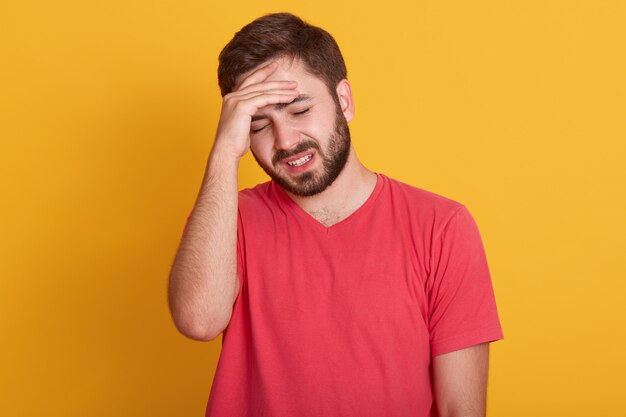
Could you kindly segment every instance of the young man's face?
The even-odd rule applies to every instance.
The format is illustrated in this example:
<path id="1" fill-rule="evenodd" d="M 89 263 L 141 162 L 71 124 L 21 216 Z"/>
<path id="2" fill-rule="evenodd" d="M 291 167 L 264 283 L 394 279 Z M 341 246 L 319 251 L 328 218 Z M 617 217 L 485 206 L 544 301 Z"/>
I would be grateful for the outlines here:
<path id="1" fill-rule="evenodd" d="M 250 137 L 251 151 L 259 164 L 269 176 L 287 191 L 298 196 L 310 196 L 322 192 L 338 177 L 345 165 L 350 152 L 350 136 L 346 118 L 353 116 L 350 110 L 345 115 L 341 107 L 333 98 L 322 80 L 306 72 L 300 60 L 280 59 L 278 68 L 264 81 L 297 81 L 298 96 L 293 102 L 286 105 L 270 105 L 260 109 L 252 119 Z"/>

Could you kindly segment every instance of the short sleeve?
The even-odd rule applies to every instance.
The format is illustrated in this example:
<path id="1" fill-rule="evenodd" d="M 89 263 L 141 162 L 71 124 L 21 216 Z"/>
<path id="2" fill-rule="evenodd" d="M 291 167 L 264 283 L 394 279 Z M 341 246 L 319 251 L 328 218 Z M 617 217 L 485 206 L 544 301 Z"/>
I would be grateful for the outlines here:
<path id="1" fill-rule="evenodd" d="M 430 335 L 431 355 L 435 356 L 479 344 L 502 339 L 503 335 L 498 316 L 491 278 L 483 245 L 478 228 L 472 216 L 465 206 L 461 206 L 441 229 L 433 241 L 431 271 L 427 284 L 428 298 L 428 323 Z"/>

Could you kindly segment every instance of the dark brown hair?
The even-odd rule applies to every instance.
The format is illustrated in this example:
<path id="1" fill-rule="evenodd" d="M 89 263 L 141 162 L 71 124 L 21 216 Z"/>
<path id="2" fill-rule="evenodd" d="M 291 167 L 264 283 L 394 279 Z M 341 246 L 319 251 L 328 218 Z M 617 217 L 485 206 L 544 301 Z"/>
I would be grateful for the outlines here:
<path id="1" fill-rule="evenodd" d="M 241 76 L 271 59 L 286 57 L 302 60 L 308 72 L 318 77 L 324 82 L 332 96 L 336 98 L 336 85 L 347 76 L 346 66 L 336 41 L 329 33 L 318 27 L 310 25 L 298 17 L 288 13 L 277 13 L 263 16 L 253 21 L 242 28 L 224 48 L 219 55 L 218 80 L 222 96 L 231 92 L 235 87 Z"/>

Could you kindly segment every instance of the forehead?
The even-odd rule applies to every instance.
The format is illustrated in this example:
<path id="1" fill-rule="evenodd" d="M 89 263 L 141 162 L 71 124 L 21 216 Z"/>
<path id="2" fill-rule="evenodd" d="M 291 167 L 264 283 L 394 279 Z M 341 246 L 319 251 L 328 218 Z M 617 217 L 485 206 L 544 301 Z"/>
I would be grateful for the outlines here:
<path id="1" fill-rule="evenodd" d="M 272 62 L 276 61 L 278 65 L 277 69 L 264 81 L 298 81 L 298 90 L 303 93 L 313 93 L 318 89 L 322 89 L 326 90 L 326 85 L 322 80 L 308 71 L 305 64 L 299 59 L 288 57 L 273 59 L 262 64 L 240 77 L 237 84 L 238 87 L 244 79 L 254 72 Z"/>

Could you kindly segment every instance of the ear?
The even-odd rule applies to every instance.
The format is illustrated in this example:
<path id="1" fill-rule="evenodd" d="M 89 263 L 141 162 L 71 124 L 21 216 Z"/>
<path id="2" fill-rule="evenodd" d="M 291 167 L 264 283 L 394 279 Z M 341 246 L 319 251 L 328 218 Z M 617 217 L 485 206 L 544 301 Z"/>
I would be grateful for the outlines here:
<path id="1" fill-rule="evenodd" d="M 347 79 L 343 79 L 338 83 L 336 88 L 336 92 L 342 112 L 347 122 L 353 121 L 354 113 L 354 103 L 352 94 L 351 87 Z"/>

